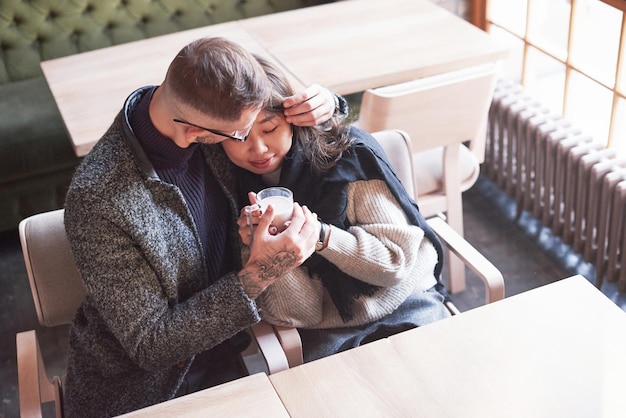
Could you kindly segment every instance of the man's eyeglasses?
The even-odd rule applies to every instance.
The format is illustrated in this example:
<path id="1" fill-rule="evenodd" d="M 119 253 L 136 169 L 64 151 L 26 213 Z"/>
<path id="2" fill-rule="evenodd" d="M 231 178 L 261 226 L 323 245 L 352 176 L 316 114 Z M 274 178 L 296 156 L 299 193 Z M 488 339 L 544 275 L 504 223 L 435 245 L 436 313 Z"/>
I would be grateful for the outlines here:
<path id="1" fill-rule="evenodd" d="M 231 134 L 227 134 L 213 129 L 207 128 L 185 121 L 181 119 L 177 119 L 173 119 L 174 122 L 188 125 L 207 131 L 216 135 L 232 139 L 239 142 L 245 142 L 249 136 L 252 126 L 251 126 L 246 130 L 235 131 Z"/>

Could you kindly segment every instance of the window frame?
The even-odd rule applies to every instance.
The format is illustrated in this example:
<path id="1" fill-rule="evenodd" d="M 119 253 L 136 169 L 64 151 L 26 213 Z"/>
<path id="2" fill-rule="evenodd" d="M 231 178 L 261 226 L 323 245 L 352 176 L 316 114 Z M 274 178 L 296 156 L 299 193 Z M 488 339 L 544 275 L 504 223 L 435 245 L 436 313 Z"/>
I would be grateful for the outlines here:
<path id="1" fill-rule="evenodd" d="M 571 51 L 571 44 L 568 40 L 567 53 L 565 60 L 529 40 L 528 35 L 528 21 L 525 22 L 525 28 L 523 38 L 496 24 L 493 24 L 519 39 L 523 42 L 523 50 L 521 78 L 524 86 L 527 61 L 530 47 L 535 48 L 550 57 L 557 60 L 565 65 L 565 86 L 563 94 L 563 114 L 567 115 L 567 107 L 571 76 L 573 71 L 580 73 L 611 91 L 613 96 L 608 137 L 606 141 L 607 146 L 611 146 L 616 140 L 616 130 L 618 115 L 618 103 L 626 101 L 626 0 L 599 0 L 623 13 L 622 19 L 614 85 L 610 86 L 583 70 L 570 61 Z M 469 19 L 472 24 L 488 32 L 491 23 L 488 19 L 489 0 L 469 0 Z M 572 22 L 576 16 L 577 6 L 583 1 L 571 0 L 571 12 L 568 39 L 572 39 L 572 29 L 576 22 Z M 529 9 L 532 2 L 538 0 L 526 0 Z M 625 137 L 620 141 L 626 141 Z"/>

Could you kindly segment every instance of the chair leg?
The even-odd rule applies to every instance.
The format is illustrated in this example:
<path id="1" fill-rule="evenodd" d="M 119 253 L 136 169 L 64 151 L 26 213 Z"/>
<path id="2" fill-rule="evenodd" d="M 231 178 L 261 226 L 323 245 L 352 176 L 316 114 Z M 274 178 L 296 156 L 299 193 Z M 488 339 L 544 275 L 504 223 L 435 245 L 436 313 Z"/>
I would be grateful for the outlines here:
<path id="1" fill-rule="evenodd" d="M 447 222 L 462 238 L 463 234 L 463 224 L 462 193 L 460 187 L 460 150 L 461 144 L 446 146 L 444 152 L 444 166 L 443 168 L 444 188 L 447 199 L 447 209 L 446 214 Z M 449 283 L 448 288 L 450 293 L 458 293 L 466 289 L 465 276 L 465 265 L 461 259 L 449 252 L 448 253 Z"/>
<path id="2" fill-rule="evenodd" d="M 461 292 L 465 290 L 466 286 L 466 280 L 465 264 L 455 255 L 448 251 L 448 263 L 449 279 L 448 288 L 449 292 L 453 294 Z"/>
<path id="3" fill-rule="evenodd" d="M 449 250 L 447 254 L 448 263 L 449 279 L 448 290 L 452 293 L 459 293 L 466 289 L 466 278 L 465 263 L 461 259 L 451 252 Z M 459 214 L 458 208 L 452 209 L 451 207 L 447 214 L 447 223 L 462 237 L 464 236 L 463 232 L 463 228 L 462 206 Z"/>
<path id="4" fill-rule="evenodd" d="M 485 286 L 486 295 L 486 302 L 489 303 L 503 299 L 505 295 L 505 285 L 503 276 L 496 266 L 489 261 L 468 242 L 465 240 L 440 217 L 428 218 L 428 223 L 447 247 L 466 263 L 469 268 L 482 280 Z"/>
<path id="5" fill-rule="evenodd" d="M 41 352 L 35 330 L 17 333 L 16 338 L 18 377 L 18 383 L 20 410 L 21 417 L 42 417 L 42 404 L 51 401 L 56 401 L 56 405 L 57 417 L 62 414 L 60 403 L 61 396 L 60 391 L 60 387 L 58 379 L 50 380 L 46 373 Z"/>

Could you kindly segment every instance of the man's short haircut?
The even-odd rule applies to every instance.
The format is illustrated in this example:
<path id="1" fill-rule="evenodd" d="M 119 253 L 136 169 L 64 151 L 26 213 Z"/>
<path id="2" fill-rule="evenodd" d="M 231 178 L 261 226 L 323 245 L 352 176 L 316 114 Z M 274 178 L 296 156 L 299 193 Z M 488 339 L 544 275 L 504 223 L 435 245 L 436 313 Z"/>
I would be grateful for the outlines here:
<path id="1" fill-rule="evenodd" d="M 239 119 L 244 108 L 261 108 L 269 101 L 270 90 L 265 72 L 251 53 L 237 43 L 218 37 L 210 37 L 196 40 L 184 47 L 177 55 L 169 66 L 164 83 L 166 88 L 174 98 L 198 111 L 223 120 L 232 121 Z"/>

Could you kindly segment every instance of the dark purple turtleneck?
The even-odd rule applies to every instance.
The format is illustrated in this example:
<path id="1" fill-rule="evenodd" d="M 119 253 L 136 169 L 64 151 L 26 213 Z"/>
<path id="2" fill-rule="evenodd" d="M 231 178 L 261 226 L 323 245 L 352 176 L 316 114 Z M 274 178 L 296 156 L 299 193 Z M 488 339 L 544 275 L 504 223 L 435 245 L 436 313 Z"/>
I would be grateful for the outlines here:
<path id="1" fill-rule="evenodd" d="M 192 144 L 187 148 L 180 148 L 170 139 L 159 132 L 152 123 L 149 114 L 149 105 L 156 87 L 146 94 L 130 116 L 130 123 L 133 130 L 154 168 L 161 180 L 176 186 L 180 189 L 194 219 L 205 253 L 205 257 L 209 275 L 209 283 L 217 280 L 229 267 L 226 262 L 227 232 L 227 225 L 229 221 L 229 209 L 227 201 L 217 181 L 209 170 L 199 144 Z"/>

